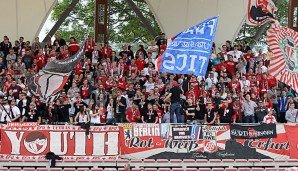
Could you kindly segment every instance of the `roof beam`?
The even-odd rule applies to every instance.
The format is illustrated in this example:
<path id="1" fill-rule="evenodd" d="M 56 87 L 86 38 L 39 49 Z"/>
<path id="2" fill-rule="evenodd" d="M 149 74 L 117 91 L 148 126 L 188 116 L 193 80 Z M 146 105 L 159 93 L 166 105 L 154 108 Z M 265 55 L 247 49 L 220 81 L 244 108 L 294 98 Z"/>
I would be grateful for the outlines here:
<path id="1" fill-rule="evenodd" d="M 146 28 L 153 38 L 154 38 L 159 35 L 155 32 L 155 30 L 154 29 L 147 20 L 139 9 L 133 1 L 134 0 L 126 0 L 126 1 L 128 4 L 136 14 L 141 21 L 144 27 Z"/>
<path id="2" fill-rule="evenodd" d="M 62 14 L 61 16 L 52 28 L 45 37 L 43 41 L 41 42 L 45 43 L 49 41 L 47 40 L 50 40 L 53 35 L 54 35 L 61 25 L 69 15 L 70 13 L 74 8 L 79 1 L 80 0 L 72 0 L 72 2 L 70 4 L 65 10 Z"/>

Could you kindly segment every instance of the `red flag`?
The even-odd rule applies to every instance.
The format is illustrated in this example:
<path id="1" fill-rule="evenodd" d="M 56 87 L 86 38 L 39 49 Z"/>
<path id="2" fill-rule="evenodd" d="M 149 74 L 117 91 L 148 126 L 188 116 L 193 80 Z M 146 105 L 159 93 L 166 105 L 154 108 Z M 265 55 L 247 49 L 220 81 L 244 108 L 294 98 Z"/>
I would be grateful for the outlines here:
<path id="1" fill-rule="evenodd" d="M 288 85 L 292 88 L 298 93 L 298 63 L 297 54 L 298 36 L 297 32 L 289 28 L 281 26 L 282 25 L 275 24 L 272 28 L 267 31 L 267 35 L 266 37 L 269 47 L 273 53 L 273 57 L 270 60 L 270 65 L 268 71 L 268 73 L 279 80 L 279 81 L 283 82 Z"/>
<path id="2" fill-rule="evenodd" d="M 298 142 L 298 136 L 294 136 L 297 134 L 298 130 L 298 126 L 296 125 L 292 126 L 288 125 L 284 125 L 288 140 L 290 149 L 290 158 L 297 159 L 298 157 L 298 150 L 297 146 Z"/>

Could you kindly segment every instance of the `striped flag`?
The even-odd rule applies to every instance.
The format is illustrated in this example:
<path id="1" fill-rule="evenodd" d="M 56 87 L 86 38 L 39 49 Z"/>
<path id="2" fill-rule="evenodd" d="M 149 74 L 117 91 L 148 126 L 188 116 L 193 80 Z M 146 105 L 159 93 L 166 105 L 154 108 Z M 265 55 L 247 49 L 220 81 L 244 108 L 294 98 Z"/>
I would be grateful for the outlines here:
<path id="1" fill-rule="evenodd" d="M 267 35 L 266 37 L 269 48 L 273 52 L 273 56 L 270 60 L 270 65 L 268 71 L 269 74 L 276 78 L 280 81 L 290 86 L 294 90 L 298 93 L 298 82 L 297 78 L 298 68 L 297 49 L 298 43 L 298 33 L 293 30 L 289 28 L 282 26 L 278 24 L 273 24 L 271 29 L 267 30 Z"/>

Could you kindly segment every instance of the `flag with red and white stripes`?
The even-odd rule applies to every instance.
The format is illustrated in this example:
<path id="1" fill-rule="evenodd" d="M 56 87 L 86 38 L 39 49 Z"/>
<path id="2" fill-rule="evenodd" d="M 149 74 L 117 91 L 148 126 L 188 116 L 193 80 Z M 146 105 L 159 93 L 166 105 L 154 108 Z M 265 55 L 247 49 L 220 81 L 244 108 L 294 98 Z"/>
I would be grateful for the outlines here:
<path id="1" fill-rule="evenodd" d="M 266 37 L 269 48 L 273 52 L 273 56 L 270 60 L 270 65 L 268 71 L 269 74 L 288 85 L 292 88 L 298 93 L 298 60 L 297 55 L 298 37 L 298 33 L 291 29 L 286 27 L 284 27 L 278 24 L 273 24 L 271 28 L 267 31 L 267 35 Z"/>

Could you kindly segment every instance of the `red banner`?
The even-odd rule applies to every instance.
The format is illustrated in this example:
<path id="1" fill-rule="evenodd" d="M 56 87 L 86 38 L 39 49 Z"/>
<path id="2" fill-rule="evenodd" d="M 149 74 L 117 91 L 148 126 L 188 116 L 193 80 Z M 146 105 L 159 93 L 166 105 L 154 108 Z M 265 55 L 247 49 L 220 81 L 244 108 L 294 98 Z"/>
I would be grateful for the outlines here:
<path id="1" fill-rule="evenodd" d="M 286 134 L 285 133 L 283 125 L 277 125 L 277 138 L 251 139 L 230 139 L 230 126 L 228 125 L 213 126 L 201 125 L 188 125 L 187 128 L 184 124 L 180 129 L 176 126 L 172 129 L 172 125 L 166 124 L 162 124 L 158 126 L 154 124 L 128 124 L 123 126 L 124 136 L 124 141 L 120 141 L 121 144 L 122 158 L 141 159 L 149 158 L 154 159 L 162 158 L 175 159 L 182 159 L 186 158 L 197 159 L 211 159 L 216 158 L 220 159 L 227 158 L 235 159 L 239 158 L 243 159 L 264 158 L 285 159 L 289 158 L 289 148 Z M 177 140 L 173 138 L 172 131 L 175 130 L 175 136 L 178 135 L 183 138 L 192 140 Z M 189 135 L 184 134 L 189 132 Z"/>
<path id="2" fill-rule="evenodd" d="M 248 139 L 231 139 L 229 125 L 213 125 L 215 126 L 202 125 L 140 124 L 122 124 L 118 126 L 96 126 L 90 128 L 90 134 L 86 136 L 86 131 L 77 126 L 59 126 L 49 125 L 34 126 L 27 124 L 20 126 L 10 124 L 8 125 L 2 125 L 1 134 L 1 154 L 0 158 L 34 158 L 43 157 L 46 153 L 50 151 L 65 158 L 101 158 L 103 159 L 108 158 L 112 159 L 119 157 L 133 159 L 187 159 L 251 159 L 255 158 L 264 159 L 287 159 L 291 156 L 296 158 L 293 153 L 296 149 L 297 139 L 293 136 L 287 139 L 287 134 L 294 135 L 298 131 L 298 126 L 285 131 L 288 127 L 281 124 L 276 126 L 276 138 Z M 290 141 L 290 147 L 288 140 Z"/>
<path id="3" fill-rule="evenodd" d="M 291 149 L 290 152 L 290 158 L 294 158 L 297 159 L 298 157 L 298 138 L 297 134 L 298 130 L 298 126 L 296 125 L 286 125 L 284 126 L 286 131 L 286 132 L 289 143 L 290 149 Z"/>
<path id="4" fill-rule="evenodd" d="M 45 125 L 43 126 L 38 126 L 32 127 L 28 126 L 24 127 L 6 126 L 2 129 L 1 134 L 1 142 L 2 146 L 1 150 L 1 154 L 29 156 L 44 155 L 48 152 L 53 152 L 58 155 L 65 156 L 116 156 L 120 155 L 119 148 L 119 127 L 115 126 L 104 127 L 91 127 L 89 135 L 86 135 L 86 130 L 82 129 L 77 126 L 61 126 Z"/>

